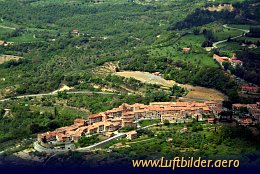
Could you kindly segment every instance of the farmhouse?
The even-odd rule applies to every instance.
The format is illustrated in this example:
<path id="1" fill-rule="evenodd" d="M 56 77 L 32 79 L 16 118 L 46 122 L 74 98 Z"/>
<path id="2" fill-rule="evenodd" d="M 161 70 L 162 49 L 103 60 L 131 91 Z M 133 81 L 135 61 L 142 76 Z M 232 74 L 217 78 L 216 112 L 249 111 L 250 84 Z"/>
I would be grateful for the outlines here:
<path id="1" fill-rule="evenodd" d="M 189 53 L 191 50 L 191 48 L 183 48 L 182 52 L 183 50 L 183 53 Z"/>
<path id="2" fill-rule="evenodd" d="M 155 72 L 151 74 L 158 76 L 161 76 L 161 73 L 159 72 Z"/>
<path id="3" fill-rule="evenodd" d="M 232 58 L 224 57 L 222 57 L 216 54 L 214 54 L 213 56 L 213 60 L 214 58 L 223 68 L 223 63 L 225 62 L 229 63 L 234 67 L 239 66 L 243 66 L 243 62 L 237 59 L 234 53 Z"/>
<path id="4" fill-rule="evenodd" d="M 208 118 L 208 123 L 211 124 L 215 124 L 216 122 L 216 118 Z"/>
<path id="5" fill-rule="evenodd" d="M 138 133 L 135 131 L 130 131 L 132 132 L 128 132 L 126 135 L 128 136 L 126 138 L 130 140 L 136 139 L 138 137 Z"/>
<path id="6" fill-rule="evenodd" d="M 80 31 L 77 29 L 73 29 L 71 33 L 75 35 L 76 36 L 80 36 Z"/>

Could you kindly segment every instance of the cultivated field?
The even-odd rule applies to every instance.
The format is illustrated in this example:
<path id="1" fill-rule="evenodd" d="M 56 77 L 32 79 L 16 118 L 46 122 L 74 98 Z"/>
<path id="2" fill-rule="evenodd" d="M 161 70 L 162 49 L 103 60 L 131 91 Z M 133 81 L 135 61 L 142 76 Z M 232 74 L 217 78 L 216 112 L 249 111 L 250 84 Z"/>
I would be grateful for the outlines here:
<path id="1" fill-rule="evenodd" d="M 171 87 L 175 84 L 183 87 L 189 91 L 189 93 L 182 99 L 193 100 L 199 100 L 197 101 L 204 100 L 222 100 L 226 99 L 226 96 L 220 92 L 214 89 L 207 88 L 196 86 L 179 84 L 172 80 L 166 80 L 159 76 L 154 75 L 147 72 L 133 71 L 126 71 L 122 72 L 116 72 L 115 75 L 121 76 L 129 78 L 131 77 L 136 79 L 144 83 L 155 84 L 161 85 L 161 86 L 170 88 Z"/>

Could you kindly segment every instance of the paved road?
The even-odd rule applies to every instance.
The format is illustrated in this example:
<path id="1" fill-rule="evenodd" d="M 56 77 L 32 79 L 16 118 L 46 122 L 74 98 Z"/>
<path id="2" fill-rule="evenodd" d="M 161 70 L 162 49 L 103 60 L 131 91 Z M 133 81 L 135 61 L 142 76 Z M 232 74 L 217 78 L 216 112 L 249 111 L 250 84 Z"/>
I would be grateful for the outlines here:
<path id="1" fill-rule="evenodd" d="M 78 148 L 73 151 L 84 152 L 95 151 L 97 149 L 106 144 L 107 144 L 113 140 L 121 138 L 126 136 L 127 133 L 118 133 L 118 134 L 110 138 L 100 142 L 93 145 L 87 146 L 88 147 Z M 35 150 L 40 151 L 38 152 L 43 152 L 52 154 L 59 153 L 63 153 L 68 152 L 68 150 L 52 149 L 45 148 L 43 147 L 36 141 L 33 145 Z M 145 129 L 151 127 L 158 125 L 162 125 L 164 123 L 157 123 L 159 124 L 154 124 L 139 128 L 137 130 Z"/>
<path id="2" fill-rule="evenodd" d="M 52 154 L 60 154 L 68 152 L 68 150 L 56 149 L 54 149 L 46 148 L 42 146 L 37 142 L 39 141 L 37 141 L 33 143 L 34 149 L 38 151 L 38 152 L 42 152 Z"/>
<path id="3" fill-rule="evenodd" d="M 76 151 L 81 152 L 86 152 L 92 150 L 93 150 L 102 146 L 109 143 L 110 142 L 116 139 L 118 139 L 126 136 L 126 133 L 120 133 L 110 138 L 95 144 L 90 146 L 76 149 Z"/>
<path id="4" fill-rule="evenodd" d="M 239 28 L 229 27 L 228 27 L 226 23 L 224 26 L 223 24 L 223 27 L 228 29 L 239 30 L 244 32 L 244 34 L 233 37 L 230 39 L 235 39 L 245 36 L 246 33 L 249 33 L 249 30 L 244 30 Z M 229 39 L 224 39 L 226 40 L 223 40 L 213 43 L 213 47 L 216 48 L 217 48 L 217 45 L 223 43 L 227 42 L 228 40 Z"/>
<path id="5" fill-rule="evenodd" d="M 121 95 L 120 93 L 104 92 L 99 92 L 83 91 L 68 91 L 67 94 L 97 94 L 112 95 Z M 22 98 L 33 97 L 51 96 L 59 94 L 56 92 L 52 92 L 50 93 L 34 94 L 25 95 L 19 96 L 14 97 L 14 98 L 18 98 L 18 99 Z M 11 100 L 13 98 L 8 98 L 0 100 L 0 102 Z"/>
<path id="6" fill-rule="evenodd" d="M 81 148 L 76 149 L 76 151 L 80 152 L 84 152 L 96 149 L 106 144 L 107 144 L 113 140 L 121 138 L 126 136 L 127 132 L 125 133 L 119 133 L 116 135 L 110 138 L 103 141 L 87 147 Z M 158 125 L 162 125 L 164 123 L 159 123 L 157 124 L 158 123 L 154 124 L 143 127 L 136 129 L 139 130 L 144 129 Z"/>

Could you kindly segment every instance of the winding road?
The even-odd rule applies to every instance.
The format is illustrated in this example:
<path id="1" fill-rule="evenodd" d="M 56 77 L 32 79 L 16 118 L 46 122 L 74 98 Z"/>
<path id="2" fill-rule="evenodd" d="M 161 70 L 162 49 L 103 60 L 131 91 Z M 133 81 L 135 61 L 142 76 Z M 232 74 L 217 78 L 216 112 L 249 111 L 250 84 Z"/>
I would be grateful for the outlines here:
<path id="1" fill-rule="evenodd" d="M 68 91 L 67 94 L 97 94 L 112 95 L 121 95 L 120 93 L 106 92 L 100 92 L 84 91 Z M 59 94 L 56 92 L 53 92 L 49 93 L 35 94 L 31 94 L 19 96 L 12 97 L 14 98 L 21 99 L 21 98 L 34 97 L 50 96 L 51 96 Z M 13 99 L 11 98 L 8 98 L 0 100 L 0 102 L 2 102 L 7 101 Z"/>
<path id="2" fill-rule="evenodd" d="M 232 39 L 236 39 L 242 37 L 246 35 L 246 33 L 249 33 L 251 31 L 247 30 L 246 30 L 238 28 L 230 27 L 226 25 L 228 24 L 226 24 L 222 26 L 224 27 L 224 28 L 236 30 L 243 31 L 244 33 L 240 35 L 230 38 Z M 224 43 L 228 41 L 228 39 L 224 39 L 226 40 L 223 40 L 213 43 L 213 48 L 217 48 L 217 44 L 218 46 L 219 44 Z"/>
<path id="3" fill-rule="evenodd" d="M 113 140 L 118 139 L 119 139 L 126 136 L 127 132 L 123 133 L 118 133 L 114 136 L 110 138 L 100 142 L 94 144 L 86 147 L 78 148 L 74 150 L 71 151 L 84 152 L 94 151 L 98 149 L 104 145 L 107 144 Z M 42 146 L 37 141 L 33 143 L 34 149 L 38 151 L 39 152 L 41 152 L 53 154 L 60 154 L 68 152 L 70 150 L 62 149 L 64 150 L 58 149 L 52 149 L 46 148 Z M 150 127 L 157 126 L 157 125 L 161 125 L 164 123 L 158 123 L 154 124 L 139 128 L 136 130 L 146 129 Z"/>

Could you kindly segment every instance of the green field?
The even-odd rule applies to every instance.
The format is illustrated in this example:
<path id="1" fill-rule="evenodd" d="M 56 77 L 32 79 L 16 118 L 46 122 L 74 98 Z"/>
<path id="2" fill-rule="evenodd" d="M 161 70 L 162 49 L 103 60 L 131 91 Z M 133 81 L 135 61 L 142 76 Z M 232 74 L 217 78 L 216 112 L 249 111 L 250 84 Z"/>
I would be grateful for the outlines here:
<path id="1" fill-rule="evenodd" d="M 249 30 L 251 26 L 252 27 L 260 27 L 260 25 L 242 25 L 234 24 L 230 24 L 229 26 L 234 28 L 238 28 L 246 30 Z"/>
<path id="2" fill-rule="evenodd" d="M 194 65 L 207 66 L 214 67 L 218 67 L 218 66 L 214 61 L 210 55 L 201 47 L 202 44 L 205 39 L 203 35 L 198 35 L 188 34 L 180 39 L 179 41 L 174 44 L 175 45 L 159 48 L 155 48 L 150 50 L 150 56 L 154 58 L 159 57 L 169 57 L 175 61 L 185 61 Z M 191 53 L 186 54 L 182 52 L 182 48 L 185 48 L 183 47 L 187 47 L 191 48 Z"/>
<path id="3" fill-rule="evenodd" d="M 219 45 L 218 44 L 219 49 L 224 50 L 229 50 L 235 52 L 233 51 L 237 51 L 242 49 L 244 48 L 240 45 L 238 44 L 240 43 L 234 42 L 227 42 L 223 43 Z"/>
<path id="4" fill-rule="evenodd" d="M 241 35 L 245 32 L 239 30 L 231 29 L 224 28 L 221 32 L 218 32 L 214 33 L 214 35 L 218 41 L 228 39 L 230 37 L 234 37 L 240 35 Z"/>
<path id="5" fill-rule="evenodd" d="M 244 41 L 245 39 L 246 42 L 250 41 L 256 43 L 258 41 L 260 41 L 260 38 L 247 37 L 245 36 L 246 37 L 241 37 L 236 40 L 240 41 Z"/>
<path id="6" fill-rule="evenodd" d="M 10 33 L 14 30 L 10 29 L 1 27 L 1 22 L 0 24 L 0 39 L 6 34 Z"/>
<path id="7" fill-rule="evenodd" d="M 9 38 L 7 41 L 10 42 L 16 42 L 14 43 L 21 42 L 34 42 L 41 41 L 41 39 L 34 38 L 33 34 L 23 34 L 23 35 L 16 37 Z"/>

